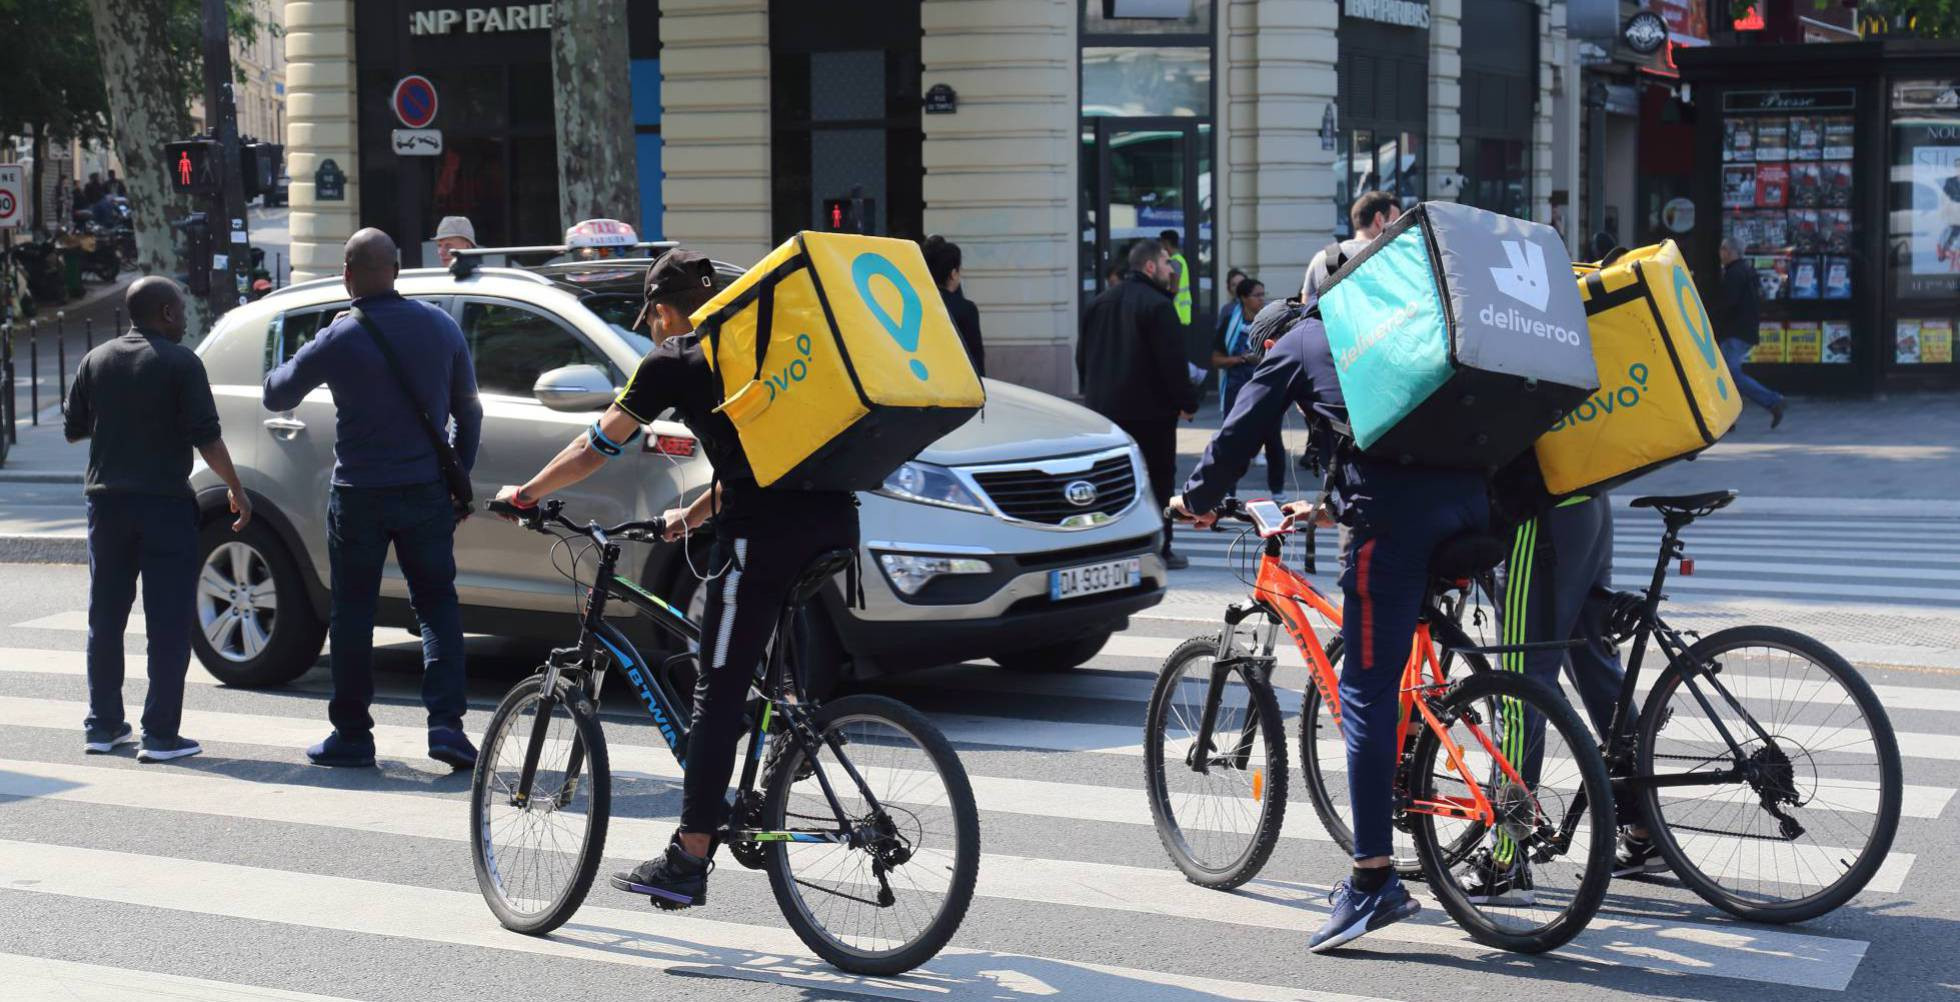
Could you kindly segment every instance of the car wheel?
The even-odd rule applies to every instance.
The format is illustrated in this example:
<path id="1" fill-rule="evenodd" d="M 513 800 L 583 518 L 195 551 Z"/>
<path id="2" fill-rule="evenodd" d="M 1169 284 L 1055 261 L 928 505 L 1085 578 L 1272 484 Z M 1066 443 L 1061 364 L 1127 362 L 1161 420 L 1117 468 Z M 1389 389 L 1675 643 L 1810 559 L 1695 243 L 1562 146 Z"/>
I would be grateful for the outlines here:
<path id="1" fill-rule="evenodd" d="M 1071 670 L 1089 661 L 1108 643 L 1114 632 L 1105 631 L 1054 644 L 1014 651 L 994 653 L 991 658 L 1001 667 L 1012 671 L 1035 672 L 1057 672 Z"/>
<path id="2" fill-rule="evenodd" d="M 271 687 L 287 683 L 308 671 L 321 654 L 327 626 L 313 611 L 300 570 L 278 537 L 262 522 L 252 522 L 241 532 L 231 532 L 228 513 L 206 523 L 200 531 L 200 572 L 195 601 L 198 628 L 193 633 L 193 648 L 204 667 L 224 684 L 247 688 Z"/>

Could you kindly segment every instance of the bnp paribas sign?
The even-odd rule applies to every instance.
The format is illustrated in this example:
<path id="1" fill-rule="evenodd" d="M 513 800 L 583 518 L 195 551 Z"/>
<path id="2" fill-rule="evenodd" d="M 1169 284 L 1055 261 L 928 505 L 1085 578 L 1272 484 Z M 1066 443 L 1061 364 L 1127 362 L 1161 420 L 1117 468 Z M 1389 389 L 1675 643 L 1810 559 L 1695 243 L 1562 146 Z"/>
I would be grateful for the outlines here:
<path id="1" fill-rule="evenodd" d="M 1427 0 L 1344 0 L 1343 8 L 1346 16 L 1409 28 L 1426 29 L 1430 28 L 1430 10 Z"/>
<path id="2" fill-rule="evenodd" d="M 477 34 L 540 30 L 547 30 L 551 27 L 553 3 L 530 3 L 458 8 L 443 8 L 413 11 L 409 15 L 409 33 L 416 36 L 462 34 Z"/>

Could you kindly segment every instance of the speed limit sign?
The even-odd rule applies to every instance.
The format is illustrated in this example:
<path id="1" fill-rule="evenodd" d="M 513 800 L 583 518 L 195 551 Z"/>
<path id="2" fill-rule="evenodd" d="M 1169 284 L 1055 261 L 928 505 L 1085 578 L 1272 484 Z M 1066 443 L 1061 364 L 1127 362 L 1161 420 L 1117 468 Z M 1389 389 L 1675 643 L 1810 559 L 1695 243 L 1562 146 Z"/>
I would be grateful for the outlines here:
<path id="1" fill-rule="evenodd" d="M 23 168 L 18 164 L 0 164 L 0 230 L 22 225 L 25 205 Z"/>

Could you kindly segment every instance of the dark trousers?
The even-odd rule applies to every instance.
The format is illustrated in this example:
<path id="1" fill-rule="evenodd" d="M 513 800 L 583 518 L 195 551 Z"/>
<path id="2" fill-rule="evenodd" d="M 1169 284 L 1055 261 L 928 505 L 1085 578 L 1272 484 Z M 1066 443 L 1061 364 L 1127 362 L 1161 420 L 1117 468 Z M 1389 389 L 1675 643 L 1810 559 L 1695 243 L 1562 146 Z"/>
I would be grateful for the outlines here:
<path id="1" fill-rule="evenodd" d="M 410 591 L 411 602 L 421 626 L 424 666 L 422 694 L 430 728 L 460 728 L 466 705 L 465 660 L 459 602 L 455 588 L 454 519 L 445 486 L 437 483 L 387 488 L 331 487 L 328 510 L 328 536 L 332 594 L 330 662 L 334 687 L 328 716 L 342 739 L 363 744 L 372 740 L 373 630 L 384 566 L 391 544 Z"/>
<path id="2" fill-rule="evenodd" d="M 1437 546 L 1455 535 L 1484 528 L 1489 518 L 1484 490 L 1476 474 L 1443 474 L 1430 483 L 1412 482 L 1372 498 L 1357 513 L 1358 523 L 1345 536 L 1341 585 L 1344 597 L 1342 628 L 1344 653 L 1339 689 L 1348 768 L 1355 860 L 1390 855 L 1393 776 L 1399 752 L 1396 744 L 1401 676 L 1413 647 L 1413 636 L 1429 577 L 1429 564 Z"/>
<path id="3" fill-rule="evenodd" d="M 1281 425 L 1275 425 L 1271 430 L 1263 449 L 1267 462 L 1266 475 L 1268 492 L 1277 499 L 1285 492 L 1287 481 L 1287 455 L 1283 442 Z M 1230 415 L 1239 393 L 1246 382 L 1221 379 L 1221 422 Z"/>
<path id="4" fill-rule="evenodd" d="M 141 723 L 144 734 L 153 738 L 179 737 L 184 687 L 196 614 L 195 600 L 198 571 L 198 531 L 195 501 L 187 497 L 108 493 L 88 497 L 88 544 L 91 579 L 86 660 L 90 709 L 83 726 L 95 730 L 117 731 L 126 722 L 121 691 L 125 673 L 124 634 L 141 575 L 147 631 L 148 685 Z"/>
<path id="5" fill-rule="evenodd" d="M 1160 514 L 1175 492 L 1177 415 L 1172 414 L 1161 418 L 1111 418 L 1113 422 L 1137 441 L 1150 482 L 1150 494 Z M 1172 521 L 1165 517 L 1162 551 L 1167 554 L 1171 551 Z"/>
<path id="6" fill-rule="evenodd" d="M 855 512 L 848 519 L 814 517 L 807 523 L 745 535 L 717 537 L 708 566 L 723 570 L 720 576 L 700 585 L 707 590 L 700 643 L 701 666 L 696 677 L 692 720 L 686 746 L 681 831 L 713 834 L 727 819 L 726 797 L 743 728 L 743 714 L 749 690 L 792 587 L 808 565 L 825 551 L 857 546 Z"/>

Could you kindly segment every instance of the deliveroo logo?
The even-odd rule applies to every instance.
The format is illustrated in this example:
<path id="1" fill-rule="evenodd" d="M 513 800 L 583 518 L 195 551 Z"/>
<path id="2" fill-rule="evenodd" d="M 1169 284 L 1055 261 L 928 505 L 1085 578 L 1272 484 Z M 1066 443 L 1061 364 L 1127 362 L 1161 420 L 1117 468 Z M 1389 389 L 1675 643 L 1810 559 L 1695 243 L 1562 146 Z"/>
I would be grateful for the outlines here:
<path id="1" fill-rule="evenodd" d="M 1726 366 L 1719 355 L 1709 319 L 1698 297 L 1694 293 L 1692 281 L 1685 269 L 1677 265 L 1673 270 L 1673 287 L 1677 302 L 1699 354 L 1705 365 L 1716 374 L 1716 386 L 1720 397 L 1726 400 L 1729 394 Z"/>
<path id="2" fill-rule="evenodd" d="M 883 255 L 867 251 L 856 258 L 851 267 L 853 281 L 860 296 L 873 316 L 906 354 L 916 354 L 919 345 L 923 315 L 920 299 L 897 266 Z M 900 316 L 895 321 L 871 292 L 871 280 L 880 276 L 896 289 L 900 297 Z M 910 370 L 918 380 L 925 381 L 930 376 L 927 368 L 917 357 L 909 360 Z"/>
<path id="3" fill-rule="evenodd" d="M 1550 287 L 1543 249 L 1533 242 L 1505 240 L 1501 243 L 1509 265 L 1489 269 L 1499 291 L 1504 294 L 1542 312 L 1549 302 Z"/>

